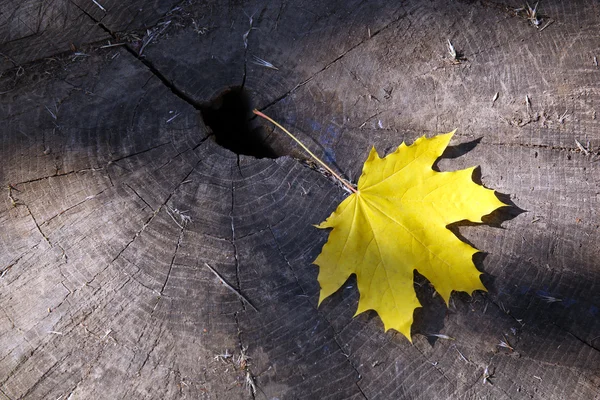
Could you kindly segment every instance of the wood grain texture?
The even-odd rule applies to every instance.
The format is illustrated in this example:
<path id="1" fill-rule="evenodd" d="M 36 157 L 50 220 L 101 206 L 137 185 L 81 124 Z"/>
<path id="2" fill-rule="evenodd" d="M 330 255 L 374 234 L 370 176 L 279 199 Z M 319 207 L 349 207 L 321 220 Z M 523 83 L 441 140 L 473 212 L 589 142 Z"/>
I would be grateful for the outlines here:
<path id="1" fill-rule="evenodd" d="M 0 78 L 0 183 L 5 193 L 0 204 L 0 399 L 82 398 L 215 399 L 600 399 L 600 334 L 598 176 L 600 70 L 593 60 L 600 55 L 597 37 L 598 4 L 590 0 L 571 4 L 548 0 L 540 4 L 541 28 L 536 28 L 517 10 L 519 2 L 463 1 L 378 2 L 341 1 L 193 2 L 101 2 L 105 12 L 91 2 L 0 2 L 1 52 L 9 64 Z M 416 312 L 412 344 L 392 331 L 386 332 L 376 314 L 367 312 L 353 318 L 358 298 L 354 278 L 318 308 L 317 268 L 312 264 L 328 235 L 312 226 L 326 218 L 346 194 L 331 180 L 297 160 L 305 157 L 293 144 L 267 126 L 266 142 L 282 156 L 271 160 L 236 154 L 217 145 L 199 110 L 219 94 L 232 86 L 244 86 L 254 104 L 297 134 L 313 150 L 355 182 L 372 144 L 384 155 L 402 142 L 459 128 L 451 147 L 437 164 L 441 171 L 480 165 L 481 182 L 507 195 L 516 206 L 492 215 L 490 225 L 457 224 L 456 232 L 486 254 L 476 259 L 489 293 L 455 294 L 448 309 L 424 280 L 417 289 L 424 307 Z M 87 56 L 64 53 L 77 34 Z M 464 58 L 454 63 L 446 48 L 448 38 Z M 105 39 L 126 41 L 126 46 L 100 48 Z M 278 70 L 258 65 L 255 56 L 271 62 Z M 252 304 L 244 303 L 221 279 Z M 37 31 L 21 21 L 37 22 Z"/>
<path id="2" fill-rule="evenodd" d="M 178 2 L 174 0 L 162 0 L 148 1 L 142 0 L 125 2 L 114 0 L 91 1 L 81 0 L 58 0 L 49 2 L 38 0 L 1 0 L 0 5 L 0 72 L 19 68 L 32 61 L 48 58 L 74 49 L 74 53 L 86 51 L 80 47 L 90 43 L 112 38 L 109 32 L 120 33 L 139 31 L 155 25 L 159 19 L 175 7 Z"/>

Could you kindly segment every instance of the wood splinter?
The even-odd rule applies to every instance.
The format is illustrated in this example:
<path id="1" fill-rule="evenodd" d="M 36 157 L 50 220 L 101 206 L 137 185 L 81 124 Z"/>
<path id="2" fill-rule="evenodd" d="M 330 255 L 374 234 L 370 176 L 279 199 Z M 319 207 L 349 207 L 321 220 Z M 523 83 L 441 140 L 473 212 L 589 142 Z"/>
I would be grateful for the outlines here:
<path id="1" fill-rule="evenodd" d="M 245 303 L 253 309 L 254 311 L 259 312 L 259 310 L 243 295 L 226 281 L 224 279 L 216 270 L 207 263 L 203 263 L 221 282 L 224 285 L 235 294 L 236 294 L 241 301 Z"/>

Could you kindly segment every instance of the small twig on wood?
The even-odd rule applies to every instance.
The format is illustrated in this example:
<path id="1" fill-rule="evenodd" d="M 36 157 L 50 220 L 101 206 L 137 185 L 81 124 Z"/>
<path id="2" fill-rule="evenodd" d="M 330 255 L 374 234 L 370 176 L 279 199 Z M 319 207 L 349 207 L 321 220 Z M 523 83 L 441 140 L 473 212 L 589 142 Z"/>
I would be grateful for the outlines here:
<path id="1" fill-rule="evenodd" d="M 447 39 L 447 43 L 448 51 L 452 59 L 456 60 L 457 58 L 457 53 L 454 47 L 449 39 Z"/>
<path id="2" fill-rule="evenodd" d="M 109 41 L 109 44 L 102 46 L 100 46 L 101 49 L 106 48 L 108 48 L 113 47 L 126 45 L 128 43 L 124 43 L 126 42 L 111 44 Z"/>
<path id="3" fill-rule="evenodd" d="M 180 114 L 181 113 L 177 112 L 175 114 L 166 121 L 166 123 L 169 123 L 179 116 Z M 169 112 L 172 113 L 172 112 L 173 111 Z"/>
<path id="4" fill-rule="evenodd" d="M 297 143 L 316 161 L 338 180 L 344 187 L 352 193 L 357 193 L 357 191 L 351 184 L 341 177 L 336 173 L 326 164 L 320 159 L 311 151 L 303 143 L 280 124 L 269 117 L 263 113 L 255 109 L 253 113 L 269 121 L 282 130 Z"/>
<path id="5" fill-rule="evenodd" d="M 95 0 L 92 0 L 93 3 L 99 7 L 102 11 L 106 12 L 106 9 L 100 4 Z"/>
<path id="6" fill-rule="evenodd" d="M 442 339 L 451 340 L 455 340 L 455 338 L 444 334 L 427 334 L 426 332 L 426 336 L 432 337 L 436 337 Z"/>
<path id="7" fill-rule="evenodd" d="M 509 349 L 510 351 L 514 351 L 514 349 L 510 344 L 508 340 L 504 334 L 503 337 L 504 340 L 502 340 L 500 341 L 497 346 Z"/>
<path id="8" fill-rule="evenodd" d="M 552 20 L 551 18 L 540 30 L 541 33 L 544 30 L 554 22 L 553 18 Z"/>
<path id="9" fill-rule="evenodd" d="M 529 21 L 534 27 L 538 28 L 541 23 L 541 19 L 538 16 L 538 3 L 537 1 L 533 8 L 527 3 L 525 4 L 527 5 L 514 10 L 517 15 L 522 17 Z"/>
<path id="10" fill-rule="evenodd" d="M 470 362 L 460 351 L 456 346 L 457 345 L 452 345 L 458 353 L 463 360 L 468 363 L 470 363 Z"/>
<path id="11" fill-rule="evenodd" d="M 223 279 L 221 275 L 212 267 L 207 263 L 204 263 L 205 266 L 210 269 L 210 270 L 222 283 L 224 285 L 236 295 L 242 301 L 248 305 L 254 310 L 259 313 L 259 310 L 244 296 L 236 289 Z"/>
<path id="12" fill-rule="evenodd" d="M 496 92 L 492 100 L 492 107 L 493 107 L 499 96 L 499 92 Z"/>
<path id="13" fill-rule="evenodd" d="M 151 43 L 155 39 L 163 33 L 170 25 L 172 21 L 168 21 L 164 22 L 158 24 L 157 27 L 152 30 L 148 29 L 146 32 L 146 36 L 142 39 L 142 44 L 138 54 L 140 57 L 147 45 Z M 161 24 L 162 28 L 158 28 Z"/>
<path id="14" fill-rule="evenodd" d="M 12 191 L 14 190 L 18 192 L 20 191 L 12 185 L 10 183 L 8 186 L 8 198 L 10 199 L 12 207 L 15 207 L 19 205 L 22 205 L 22 203 L 19 203 L 19 201 L 13 197 L 13 195 Z"/>
<path id="15" fill-rule="evenodd" d="M 584 147 L 576 138 L 575 141 L 576 145 L 581 152 L 585 155 L 587 155 L 589 154 L 589 150 Z"/>
<path id="16" fill-rule="evenodd" d="M 493 384 L 490 380 L 490 378 L 492 378 L 494 374 L 493 370 L 491 371 L 490 372 L 489 366 L 486 366 L 484 371 L 483 374 L 483 384 L 488 383 L 491 385 L 493 385 Z"/>
<path id="17" fill-rule="evenodd" d="M 256 385 L 252 376 L 248 370 L 246 370 L 245 383 L 250 391 L 251 391 L 253 396 L 256 394 L 256 389 L 257 391 Z"/>
<path id="18" fill-rule="evenodd" d="M 181 211 L 176 208 L 172 208 L 168 206 L 167 205 L 166 211 L 167 213 L 173 220 L 181 229 L 184 229 L 186 225 L 190 222 L 192 222 L 192 218 L 184 213 L 188 212 L 186 211 Z M 178 215 L 181 219 L 181 224 L 177 221 L 174 215 Z"/>

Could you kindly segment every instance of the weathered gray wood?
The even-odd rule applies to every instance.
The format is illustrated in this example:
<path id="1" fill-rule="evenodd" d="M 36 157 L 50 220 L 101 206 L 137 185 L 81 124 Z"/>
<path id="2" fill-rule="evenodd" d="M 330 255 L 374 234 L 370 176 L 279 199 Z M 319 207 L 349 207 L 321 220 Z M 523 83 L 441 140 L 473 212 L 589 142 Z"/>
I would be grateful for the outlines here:
<path id="1" fill-rule="evenodd" d="M 595 110 L 600 99 L 596 7 L 592 1 L 568 6 L 556 0 L 540 3 L 541 27 L 536 29 L 517 11 L 521 3 L 416 1 L 404 2 L 247 2 L 242 4 L 153 2 L 101 2 L 106 14 L 92 2 L 55 3 L 34 16 L 35 2 L 1 4 L 0 28 L 3 53 L 16 61 L 0 80 L 0 166 L 0 183 L 5 191 L 0 208 L 0 398 L 247 398 L 600 399 L 600 296 L 598 292 L 598 123 Z M 386 332 L 374 312 L 353 317 L 358 297 L 353 279 L 318 308 L 317 269 L 311 264 L 328 236 L 311 226 L 323 220 L 346 194 L 330 180 L 292 157 L 305 157 L 284 135 L 270 134 L 266 142 L 283 157 L 265 160 L 232 153 L 216 144 L 198 109 L 229 87 L 242 85 L 250 94 L 254 104 L 289 127 L 315 151 L 356 181 L 371 144 L 384 154 L 404 140 L 459 128 L 453 144 L 470 144 L 449 150 L 437 166 L 444 171 L 480 164 L 483 183 L 505 194 L 526 213 L 506 209 L 492 218 L 502 226 L 458 226 L 461 235 L 488 255 L 477 259 L 490 293 L 455 294 L 448 310 L 427 284 L 417 290 L 425 307 L 417 311 L 412 344 L 395 332 Z M 80 45 L 103 39 L 128 41 L 128 47 L 87 46 L 85 58 L 65 53 L 73 36 L 85 28 Z M 35 36 L 8 16 L 27 12 L 32 21 L 45 21 Z M 143 27 L 159 33 L 145 47 L 131 34 Z M 448 38 L 465 59 L 455 64 L 447 51 Z M 250 307 L 218 279 L 205 262 L 255 307 Z M 255 56 L 272 63 L 278 70 L 257 65 Z M 491 384 L 482 381 L 487 367 Z"/>
<path id="2" fill-rule="evenodd" d="M 173 0 L 146 1 L 142 0 L 132 1 L 105 0 L 96 2 L 83 0 L 60 0 L 49 2 L 37 0 L 1 0 L 0 5 L 0 72 L 17 68 L 29 62 L 46 58 L 72 50 L 76 52 L 86 52 L 81 47 L 89 43 L 112 38 L 107 29 L 117 34 L 142 30 L 138 34 L 141 40 L 144 35 L 143 29 L 154 26 L 160 18 L 174 8 L 178 2 Z"/>

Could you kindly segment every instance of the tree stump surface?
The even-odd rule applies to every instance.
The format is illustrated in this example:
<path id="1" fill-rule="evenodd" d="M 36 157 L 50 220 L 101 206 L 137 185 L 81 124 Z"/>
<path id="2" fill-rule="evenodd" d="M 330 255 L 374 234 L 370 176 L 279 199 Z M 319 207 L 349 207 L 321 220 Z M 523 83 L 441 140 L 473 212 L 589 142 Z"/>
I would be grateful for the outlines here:
<path id="1" fill-rule="evenodd" d="M 549 0 L 540 3 L 535 18 L 528 18 L 521 2 L 463 1 L 247 1 L 243 2 L 145 1 L 0 1 L 0 122 L 0 182 L 5 193 L 0 204 L 0 399 L 549 399 L 600 399 L 600 225 L 597 215 L 599 197 L 600 85 L 598 26 L 600 6 L 592 0 L 571 3 Z M 449 171 L 479 164 L 482 183 L 508 197 L 513 205 L 492 215 L 487 225 L 459 224 L 452 229 L 486 254 L 475 259 L 489 292 L 470 295 L 454 293 L 449 309 L 427 284 L 417 290 L 424 307 L 416 311 L 412 345 L 396 331 L 386 331 L 374 311 L 353 317 L 359 299 L 354 278 L 318 308 L 317 268 L 312 265 L 328 234 L 315 228 L 347 194 L 311 164 L 299 148 L 265 122 L 250 118 L 250 107 L 261 109 L 298 135 L 309 147 L 355 183 L 372 144 L 384 155 L 403 142 L 459 128 L 438 168 Z M 236 131 L 230 138 L 219 133 L 219 127 Z M 448 52 L 448 39 L 458 53 L 455 59 Z"/>

